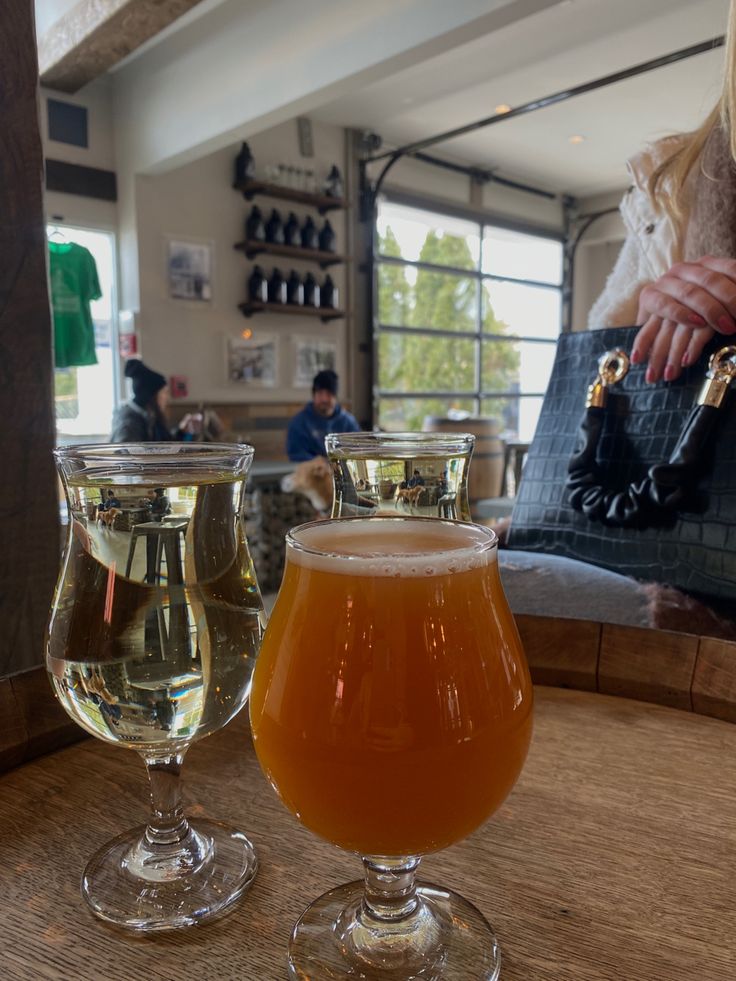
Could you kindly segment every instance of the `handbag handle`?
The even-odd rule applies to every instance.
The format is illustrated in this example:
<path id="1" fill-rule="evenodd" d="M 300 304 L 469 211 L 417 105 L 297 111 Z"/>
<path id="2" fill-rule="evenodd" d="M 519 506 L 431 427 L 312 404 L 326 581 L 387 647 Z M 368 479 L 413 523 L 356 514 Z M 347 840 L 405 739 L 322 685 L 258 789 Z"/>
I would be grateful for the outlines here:
<path id="1" fill-rule="evenodd" d="M 736 376 L 736 345 L 720 348 L 711 356 L 705 382 L 680 434 L 678 441 L 668 461 L 651 466 L 646 477 L 620 491 L 606 488 L 598 461 L 598 447 L 604 424 L 609 387 L 624 378 L 629 369 L 629 358 L 621 348 L 606 352 L 599 360 L 597 377 L 588 389 L 585 413 L 579 431 L 583 444 L 570 458 L 566 483 L 571 506 L 593 520 L 610 526 L 642 527 L 672 523 L 678 512 L 688 504 L 703 468 L 702 464 L 731 384 Z"/>

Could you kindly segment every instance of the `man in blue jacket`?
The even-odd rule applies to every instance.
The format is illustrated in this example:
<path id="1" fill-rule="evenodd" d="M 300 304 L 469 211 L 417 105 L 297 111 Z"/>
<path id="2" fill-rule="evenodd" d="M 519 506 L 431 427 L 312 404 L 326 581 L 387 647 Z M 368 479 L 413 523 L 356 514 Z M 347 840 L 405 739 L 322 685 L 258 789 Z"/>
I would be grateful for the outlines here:
<path id="1" fill-rule="evenodd" d="M 293 417 L 289 424 L 287 435 L 287 454 L 290 461 L 299 462 L 325 455 L 324 439 L 329 433 L 360 432 L 360 427 L 352 414 L 341 408 L 337 401 L 338 377 L 334 371 L 327 369 L 317 373 L 313 380 L 312 391 L 312 401 Z"/>

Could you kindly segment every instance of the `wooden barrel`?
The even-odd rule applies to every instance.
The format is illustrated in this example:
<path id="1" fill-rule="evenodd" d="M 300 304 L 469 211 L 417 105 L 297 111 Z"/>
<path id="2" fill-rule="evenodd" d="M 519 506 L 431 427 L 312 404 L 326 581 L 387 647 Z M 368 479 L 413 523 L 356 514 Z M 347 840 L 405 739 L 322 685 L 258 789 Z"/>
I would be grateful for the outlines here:
<path id="1" fill-rule="evenodd" d="M 476 439 L 469 472 L 468 495 L 471 502 L 500 496 L 502 488 L 505 454 L 504 441 L 498 436 L 499 426 L 497 419 L 482 417 L 474 417 L 458 420 L 441 417 L 429 416 L 424 419 L 423 430 L 431 432 L 462 433 L 472 433 Z"/>

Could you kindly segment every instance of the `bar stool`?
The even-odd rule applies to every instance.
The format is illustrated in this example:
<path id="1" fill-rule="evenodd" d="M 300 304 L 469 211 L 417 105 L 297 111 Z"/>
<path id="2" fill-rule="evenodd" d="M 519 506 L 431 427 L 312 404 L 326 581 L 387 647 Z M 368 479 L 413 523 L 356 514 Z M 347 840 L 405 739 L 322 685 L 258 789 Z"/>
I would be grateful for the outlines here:
<path id="1" fill-rule="evenodd" d="M 145 581 L 151 583 L 160 582 L 162 561 L 165 556 L 167 571 L 167 580 L 170 585 L 183 583 L 184 579 L 179 541 L 179 534 L 184 538 L 188 524 L 188 517 L 165 523 L 155 522 L 144 522 L 136 525 L 132 528 L 125 575 L 129 578 L 138 541 L 143 536 L 146 540 L 147 562 Z M 155 550 L 148 545 L 152 545 L 155 538 Z"/>

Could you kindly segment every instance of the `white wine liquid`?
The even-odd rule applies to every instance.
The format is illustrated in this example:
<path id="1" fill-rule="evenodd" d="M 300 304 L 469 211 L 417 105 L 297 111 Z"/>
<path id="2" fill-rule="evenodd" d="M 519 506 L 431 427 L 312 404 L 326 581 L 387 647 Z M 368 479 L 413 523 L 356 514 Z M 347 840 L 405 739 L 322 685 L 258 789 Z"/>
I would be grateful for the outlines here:
<path id="1" fill-rule="evenodd" d="M 225 725 L 245 704 L 264 625 L 263 608 L 239 515 L 243 480 L 205 483 L 170 484 L 157 494 L 142 486 L 114 484 L 70 486 L 70 539 L 52 611 L 47 662 L 53 686 L 66 711 L 83 727 L 104 740 L 122 743 L 145 753 L 173 752 Z M 100 516 L 98 505 L 110 489 L 119 506 L 107 522 Z"/>

